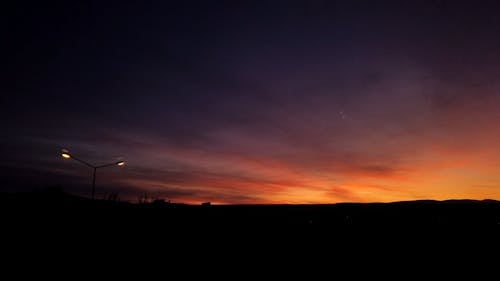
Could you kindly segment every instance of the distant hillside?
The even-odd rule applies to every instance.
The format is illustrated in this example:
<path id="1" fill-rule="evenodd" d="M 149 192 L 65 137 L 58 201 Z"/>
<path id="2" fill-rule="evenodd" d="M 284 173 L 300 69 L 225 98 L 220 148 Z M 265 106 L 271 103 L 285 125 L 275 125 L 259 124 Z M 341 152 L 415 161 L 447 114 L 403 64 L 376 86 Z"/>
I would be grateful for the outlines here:
<path id="1" fill-rule="evenodd" d="M 498 227 L 500 222 L 500 202 L 493 200 L 447 200 L 443 201 L 427 200 L 407 201 L 388 203 L 346 203 L 311 205 L 213 205 L 208 206 L 175 204 L 159 201 L 143 204 L 98 200 L 93 201 L 89 199 L 61 192 L 32 192 L 28 193 L 0 193 L 1 211 L 9 216 L 11 221 L 39 218 L 50 222 L 70 216 L 76 221 L 93 219 L 93 223 L 106 223 L 111 221 L 115 224 L 140 223 L 175 225 L 224 226 L 267 226 L 271 227 L 288 226 L 318 227 L 343 229 L 355 227 L 388 227 L 397 226 L 412 227 L 419 226 L 432 227 L 465 226 Z M 64 223 L 72 224 L 72 220 L 64 220 Z"/>

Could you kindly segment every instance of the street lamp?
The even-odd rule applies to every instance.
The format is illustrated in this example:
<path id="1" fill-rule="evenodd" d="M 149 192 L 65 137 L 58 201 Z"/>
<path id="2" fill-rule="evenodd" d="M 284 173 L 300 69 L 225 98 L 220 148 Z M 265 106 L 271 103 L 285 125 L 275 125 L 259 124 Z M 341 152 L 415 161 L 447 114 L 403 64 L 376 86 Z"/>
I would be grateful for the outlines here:
<path id="1" fill-rule="evenodd" d="M 74 155 L 70 154 L 68 150 L 64 149 L 61 152 L 61 156 L 66 159 L 73 159 L 93 169 L 92 191 L 91 199 L 94 200 L 95 189 L 96 173 L 96 172 L 98 168 L 101 168 L 113 166 L 124 166 L 125 162 L 124 161 L 120 161 L 102 165 L 96 166 L 89 163 L 74 156 Z"/>

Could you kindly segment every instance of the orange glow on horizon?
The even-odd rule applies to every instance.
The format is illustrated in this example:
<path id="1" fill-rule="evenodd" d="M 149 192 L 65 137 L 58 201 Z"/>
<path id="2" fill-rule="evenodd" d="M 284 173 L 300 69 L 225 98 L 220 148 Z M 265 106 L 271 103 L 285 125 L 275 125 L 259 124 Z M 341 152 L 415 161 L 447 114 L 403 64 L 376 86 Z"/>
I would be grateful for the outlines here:
<path id="1" fill-rule="evenodd" d="M 256 161 L 243 158 L 217 155 L 217 161 L 208 156 L 205 163 L 213 162 L 218 167 L 225 167 L 226 163 L 232 168 L 227 171 L 205 173 L 197 171 L 182 173 L 173 178 L 169 176 L 148 180 L 130 178 L 122 180 L 125 184 L 135 187 L 158 192 L 172 190 L 175 195 L 170 198 L 179 202 L 196 204 L 207 201 L 220 204 L 262 204 L 277 203 L 292 204 L 352 202 L 387 202 L 424 199 L 444 200 L 449 199 L 500 199 L 500 179 L 487 161 L 483 161 L 474 154 L 465 154 L 458 156 L 452 152 L 447 153 L 441 150 L 429 150 L 426 155 L 421 155 L 414 161 L 412 169 L 406 164 L 392 167 L 392 171 L 366 167 L 357 168 L 335 164 L 337 171 L 321 171 L 313 169 L 301 171 L 292 165 L 270 161 L 271 165 L 266 165 L 266 161 Z"/>
<path id="2" fill-rule="evenodd" d="M 327 141 L 303 139 L 288 140 L 289 135 L 258 136 L 238 131 L 232 134 L 225 132 L 209 146 L 189 147 L 162 144 L 162 140 L 146 139 L 147 145 L 138 147 L 141 163 L 146 163 L 155 169 L 144 168 L 141 172 L 118 180 L 132 189 L 146 190 L 177 202 L 196 203 L 211 201 L 221 204 L 293 203 L 384 202 L 429 199 L 439 200 L 454 199 L 500 199 L 500 131 L 497 125 L 500 118 L 496 110 L 488 109 L 485 104 L 487 114 L 475 114 L 471 108 L 453 108 L 427 123 L 418 124 L 413 128 L 390 133 L 368 130 L 363 123 L 361 129 L 349 128 L 335 136 L 335 144 L 330 141 L 330 135 L 320 135 Z M 380 124 L 387 125 L 390 120 Z"/>

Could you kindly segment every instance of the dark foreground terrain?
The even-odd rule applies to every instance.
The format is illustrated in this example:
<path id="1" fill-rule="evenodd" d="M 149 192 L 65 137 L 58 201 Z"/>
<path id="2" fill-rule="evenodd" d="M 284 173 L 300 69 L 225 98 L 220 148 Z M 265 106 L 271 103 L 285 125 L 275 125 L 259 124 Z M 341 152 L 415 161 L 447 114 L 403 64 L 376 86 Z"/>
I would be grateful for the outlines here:
<path id="1" fill-rule="evenodd" d="M 159 263 L 168 270 L 180 269 L 187 264 L 217 264 L 214 268 L 222 270 L 225 264 L 235 264 L 253 270 L 255 265 L 266 265 L 276 270 L 276 264 L 285 262 L 285 271 L 295 270 L 310 262 L 316 267 L 318 262 L 326 263 L 321 268 L 338 270 L 360 265 L 371 266 L 377 263 L 380 269 L 391 264 L 412 265 L 416 271 L 431 271 L 450 262 L 454 271 L 458 267 L 457 262 L 466 263 L 483 260 L 496 264 L 500 229 L 500 202 L 489 200 L 480 201 L 466 200 L 397 202 L 393 203 L 353 204 L 349 203 L 322 205 L 226 205 L 198 206 L 160 202 L 144 204 L 93 200 L 58 192 L 4 193 L 0 195 L 1 233 L 4 253 L 14 264 L 35 263 L 55 260 L 59 262 L 82 265 L 85 272 L 89 267 L 106 266 L 114 260 L 140 262 L 145 259 Z M 83 259 L 84 263 L 75 263 L 76 259 Z M 356 270 L 349 273 L 365 274 Z M 184 270 L 183 274 L 197 273 Z"/>
<path id="2" fill-rule="evenodd" d="M 500 228 L 500 202 L 493 200 L 458 200 L 436 201 L 428 200 L 387 203 L 346 203 L 315 205 L 187 205 L 160 201 L 142 204 L 88 199 L 60 192 L 34 192 L 30 193 L 0 193 L 1 214 L 5 223 L 23 225 L 78 226 L 113 228 L 132 228 L 146 230 L 150 229 L 175 231 L 176 229 L 195 228 L 207 229 L 226 228 L 274 229 L 281 228 L 312 229 L 334 229 L 340 231 L 359 228 L 373 229 L 396 228 L 421 228 L 438 229 L 442 228 L 491 229 Z"/>

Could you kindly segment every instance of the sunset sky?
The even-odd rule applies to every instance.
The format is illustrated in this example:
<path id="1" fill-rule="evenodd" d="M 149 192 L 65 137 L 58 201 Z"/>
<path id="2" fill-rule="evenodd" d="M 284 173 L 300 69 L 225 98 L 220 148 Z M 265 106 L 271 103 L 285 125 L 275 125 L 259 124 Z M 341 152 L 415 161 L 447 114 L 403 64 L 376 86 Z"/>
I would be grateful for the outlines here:
<path id="1" fill-rule="evenodd" d="M 59 156 L 62 148 L 91 163 L 103 164 L 123 159 L 127 166 L 98 169 L 96 193 L 99 198 L 117 192 L 122 199 L 134 201 L 144 191 L 151 197 L 186 203 L 301 203 L 380 202 L 423 199 L 500 199 L 500 4 L 490 1 L 162 1 L 152 4 L 147 1 L 74 1 L 22 3 L 2 11 L 2 54 L 0 91 L 1 153 L 2 191 L 26 191 L 49 186 L 59 186 L 69 193 L 90 196 L 92 170 L 79 163 Z"/>

